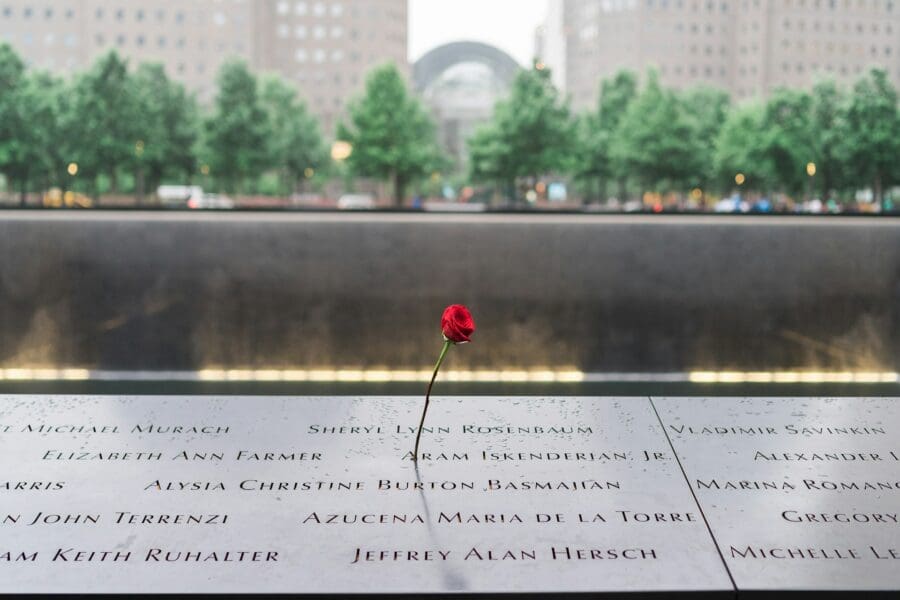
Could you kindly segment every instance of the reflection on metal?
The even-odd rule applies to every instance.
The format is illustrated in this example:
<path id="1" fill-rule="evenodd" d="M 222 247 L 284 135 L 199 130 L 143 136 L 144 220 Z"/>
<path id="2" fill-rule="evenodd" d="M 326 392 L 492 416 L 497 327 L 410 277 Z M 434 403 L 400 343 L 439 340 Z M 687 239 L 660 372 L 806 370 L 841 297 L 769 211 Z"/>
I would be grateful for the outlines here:
<path id="1" fill-rule="evenodd" d="M 531 369 L 459 370 L 441 372 L 441 380 L 463 383 L 675 383 L 724 384 L 752 383 L 759 384 L 867 384 L 900 382 L 900 375 L 896 372 L 821 372 L 799 371 L 747 372 L 710 371 L 658 373 L 614 373 L 586 372 L 573 368 L 546 368 Z M 149 381 L 212 382 L 262 382 L 371 383 L 427 382 L 432 374 L 430 369 L 393 370 L 385 368 L 365 369 L 343 368 L 281 369 L 222 369 L 212 368 L 195 371 L 120 371 L 61 368 L 24 367 L 0 369 L 0 381 L 113 381 L 134 382 Z"/>
<path id="2" fill-rule="evenodd" d="M 811 372 L 807 371 L 797 372 L 790 371 L 772 372 L 694 372 L 690 374 L 690 382 L 695 383 L 799 383 L 807 384 L 830 383 L 892 383 L 900 381 L 900 374 L 893 372 Z"/>

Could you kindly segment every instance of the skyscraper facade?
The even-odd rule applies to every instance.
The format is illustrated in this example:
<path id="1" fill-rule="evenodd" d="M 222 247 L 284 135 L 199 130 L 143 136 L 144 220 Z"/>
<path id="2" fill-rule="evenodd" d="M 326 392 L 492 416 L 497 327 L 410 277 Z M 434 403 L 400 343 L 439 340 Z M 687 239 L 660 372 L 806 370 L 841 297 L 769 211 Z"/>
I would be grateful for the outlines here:
<path id="1" fill-rule="evenodd" d="M 894 81 L 900 83 L 900 2 L 893 0 L 564 0 L 561 34 L 565 48 L 565 86 L 577 108 L 592 107 L 598 98 L 600 80 L 623 68 L 642 71 L 651 65 L 658 70 L 664 83 L 678 89 L 702 84 L 724 88 L 737 100 L 766 95 L 779 86 L 808 88 L 817 80 L 828 76 L 845 83 L 851 82 L 872 66 L 886 69 Z"/>
<path id="2" fill-rule="evenodd" d="M 255 70 L 276 72 L 295 83 L 315 114 L 320 117 L 328 134 L 350 98 L 361 89 L 367 71 L 377 64 L 390 61 L 407 68 L 407 0 L 145 0 L 0 0 L 0 41 L 9 42 L 30 66 L 65 74 L 86 68 L 101 53 L 114 49 L 133 61 L 154 61 L 164 63 L 169 74 L 197 93 L 202 102 L 210 102 L 215 93 L 215 75 L 223 62 L 234 57 L 246 60 Z"/>

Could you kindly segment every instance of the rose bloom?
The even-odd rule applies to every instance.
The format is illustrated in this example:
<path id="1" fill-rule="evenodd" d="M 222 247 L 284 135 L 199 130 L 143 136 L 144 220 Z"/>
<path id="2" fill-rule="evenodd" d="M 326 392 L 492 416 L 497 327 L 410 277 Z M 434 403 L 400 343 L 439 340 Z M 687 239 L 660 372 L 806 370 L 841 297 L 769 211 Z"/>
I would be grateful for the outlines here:
<path id="1" fill-rule="evenodd" d="M 442 317 L 441 324 L 442 332 L 444 337 L 455 344 L 459 344 L 466 343 L 471 341 L 471 336 L 475 330 L 475 323 L 469 310 L 464 305 L 451 305 L 445 309 Z"/>

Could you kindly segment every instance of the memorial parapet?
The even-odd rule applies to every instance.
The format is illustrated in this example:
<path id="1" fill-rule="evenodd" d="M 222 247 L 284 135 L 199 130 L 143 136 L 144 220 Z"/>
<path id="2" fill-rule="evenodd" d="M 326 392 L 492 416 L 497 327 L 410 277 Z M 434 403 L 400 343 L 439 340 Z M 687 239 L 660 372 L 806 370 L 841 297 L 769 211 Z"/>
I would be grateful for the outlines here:
<path id="1" fill-rule="evenodd" d="M 900 428 L 900 404 L 894 399 L 743 398 L 725 399 L 653 399 L 692 488 L 695 492 L 739 590 L 900 590 Z"/>
<path id="2" fill-rule="evenodd" d="M 411 452 L 421 407 L 420 398 L 127 397 L 0 396 L 0 593 L 149 593 L 432 594 L 691 592 L 900 590 L 898 495 L 897 401 L 888 399 L 438 398 L 433 402 L 417 462 Z"/>
<path id="3" fill-rule="evenodd" d="M 8 397 L 0 401 L 0 495 L 3 499 L 0 515 L 0 589 L 4 592 L 208 592 L 299 593 L 518 592 L 730 590 L 731 585 L 652 408 L 646 400 L 445 398 L 434 403 L 417 464 L 411 452 L 422 400 L 402 398 L 312 398 Z"/>

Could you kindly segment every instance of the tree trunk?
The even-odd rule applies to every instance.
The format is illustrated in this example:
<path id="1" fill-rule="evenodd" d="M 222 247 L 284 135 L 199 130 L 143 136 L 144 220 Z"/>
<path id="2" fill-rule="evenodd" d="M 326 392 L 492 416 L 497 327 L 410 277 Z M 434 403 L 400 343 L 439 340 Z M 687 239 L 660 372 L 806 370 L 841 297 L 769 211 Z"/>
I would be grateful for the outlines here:
<path id="1" fill-rule="evenodd" d="M 23 178 L 20 183 L 20 208 L 26 207 L 27 203 L 27 190 L 28 182 L 27 178 Z"/>
<path id="2" fill-rule="evenodd" d="M 90 180 L 89 187 L 89 192 L 90 196 L 95 203 L 95 207 L 99 207 L 101 203 L 100 200 L 99 188 L 96 176 Z"/>
<path id="3" fill-rule="evenodd" d="M 623 179 L 618 179 L 618 189 L 619 201 L 623 203 L 627 201 L 626 195 L 627 197 L 626 181 Z"/>
<path id="4" fill-rule="evenodd" d="M 402 208 L 405 198 L 405 183 L 401 177 L 395 174 L 393 175 L 394 203 L 396 208 Z"/>
<path id="5" fill-rule="evenodd" d="M 109 174 L 110 178 L 110 193 L 115 196 L 118 192 L 118 179 L 116 169 L 112 169 Z"/>
<path id="6" fill-rule="evenodd" d="M 138 206 L 142 206 L 144 202 L 145 190 L 145 178 L 144 171 L 143 167 L 139 167 L 137 171 L 136 178 L 136 197 Z"/>
<path id="7" fill-rule="evenodd" d="M 876 173 L 873 184 L 874 201 L 877 202 L 883 212 L 884 208 L 883 187 L 881 173 Z"/>

